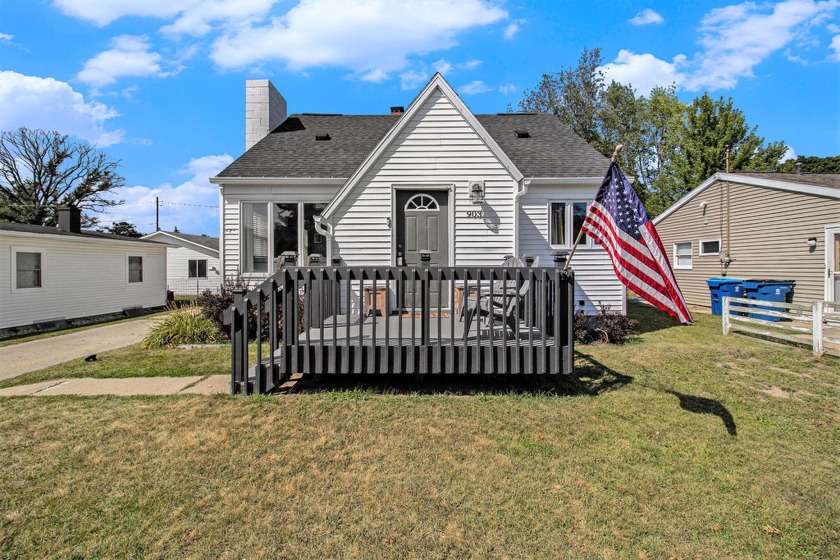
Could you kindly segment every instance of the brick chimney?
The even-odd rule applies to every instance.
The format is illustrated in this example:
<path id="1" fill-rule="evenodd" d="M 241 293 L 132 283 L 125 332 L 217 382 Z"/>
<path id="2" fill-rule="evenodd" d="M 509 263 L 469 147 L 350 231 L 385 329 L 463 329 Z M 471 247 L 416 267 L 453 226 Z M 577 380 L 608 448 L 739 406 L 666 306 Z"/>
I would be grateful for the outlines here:
<path id="1" fill-rule="evenodd" d="M 393 116 L 399 116 L 403 114 L 404 114 L 405 110 L 403 106 L 392 106 L 390 109 L 392 117 Z"/>
<path id="2" fill-rule="evenodd" d="M 78 233 L 81 231 L 81 210 L 74 206 L 62 206 L 58 208 L 58 229 L 69 232 Z"/>
<path id="3" fill-rule="evenodd" d="M 268 79 L 246 80 L 246 88 L 245 123 L 246 135 L 245 150 L 249 149 L 285 120 L 287 115 L 287 102 Z"/>

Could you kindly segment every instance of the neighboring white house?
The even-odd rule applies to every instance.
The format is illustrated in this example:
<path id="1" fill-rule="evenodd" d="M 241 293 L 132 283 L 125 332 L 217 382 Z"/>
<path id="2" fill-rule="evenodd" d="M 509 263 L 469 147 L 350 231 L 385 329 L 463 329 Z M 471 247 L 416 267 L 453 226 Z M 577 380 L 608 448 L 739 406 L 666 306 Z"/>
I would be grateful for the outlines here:
<path id="1" fill-rule="evenodd" d="M 94 232 L 81 231 L 78 210 L 59 210 L 60 228 L 4 223 L 0 224 L 0 329 L 23 326 L 49 321 L 115 313 L 131 308 L 154 308 L 166 305 L 166 246 L 156 242 Z"/>
<path id="2" fill-rule="evenodd" d="M 158 231 L 141 238 L 161 242 L 170 245 L 167 249 L 167 289 L 171 291 L 176 295 L 197 295 L 207 290 L 217 291 L 221 284 L 219 252 L 219 238 L 203 235 L 191 235 L 178 232 Z"/>
<path id="3" fill-rule="evenodd" d="M 302 265 L 311 253 L 340 258 L 345 265 L 390 266 L 419 264 L 419 250 L 429 249 L 434 266 L 496 266 L 508 255 L 539 257 L 539 266 L 553 266 L 553 253 L 571 249 L 589 203 L 594 198 L 610 162 L 551 115 L 517 113 L 474 115 L 440 74 L 435 74 L 406 110 L 392 106 L 391 114 L 375 115 L 296 114 L 286 117 L 286 102 L 268 80 L 251 80 L 246 83 L 246 152 L 210 182 L 219 184 L 221 201 L 221 257 L 225 277 L 242 276 L 253 282 L 268 276 L 276 267 L 276 260 L 284 251 L 295 251 Z M 604 250 L 585 238 L 572 263 L 576 276 L 576 306 L 592 313 L 602 304 L 625 313 L 625 293 Z"/>

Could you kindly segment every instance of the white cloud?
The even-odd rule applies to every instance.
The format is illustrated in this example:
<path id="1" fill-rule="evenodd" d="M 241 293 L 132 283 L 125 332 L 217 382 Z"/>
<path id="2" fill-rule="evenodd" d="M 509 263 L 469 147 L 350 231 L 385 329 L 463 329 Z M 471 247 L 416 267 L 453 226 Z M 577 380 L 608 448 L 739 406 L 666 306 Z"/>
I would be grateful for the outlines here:
<path id="1" fill-rule="evenodd" d="M 652 24 L 660 24 L 664 22 L 663 16 L 654 10 L 649 8 L 643 10 L 630 19 L 629 23 L 636 26 L 640 26 Z"/>
<path id="2" fill-rule="evenodd" d="M 214 23 L 230 24 L 236 22 L 246 21 L 254 17 L 264 16 L 277 0 L 92 0 L 53 0 L 53 5 L 62 11 L 66 15 L 89 21 L 99 26 L 107 26 L 119 18 L 131 16 L 170 20 L 175 20 L 161 29 L 164 33 L 176 35 L 186 34 L 196 36 L 203 36 L 210 32 Z"/>
<path id="3" fill-rule="evenodd" d="M 443 59 L 439 59 L 431 64 L 431 69 L 424 63 L 416 63 L 413 68 L 405 71 L 400 74 L 401 88 L 404 91 L 416 89 L 431 78 L 434 72 L 438 72 L 447 77 L 459 71 L 475 69 L 484 62 L 480 60 L 473 59 L 458 63 L 453 63 Z"/>
<path id="4" fill-rule="evenodd" d="M 522 25 L 523 25 L 528 21 L 525 19 L 519 18 L 511 21 L 506 27 L 503 33 L 503 38 L 510 40 L 514 38 L 518 33 L 521 29 Z"/>
<path id="5" fill-rule="evenodd" d="M 772 5 L 747 2 L 711 10 L 702 20 L 699 41 L 702 49 L 690 58 L 680 53 L 669 62 L 649 53 L 637 54 L 622 49 L 615 60 L 603 67 L 608 79 L 631 85 L 644 95 L 655 85 L 664 86 L 674 83 L 679 87 L 690 91 L 728 89 L 735 87 L 740 79 L 753 76 L 753 69 L 774 53 L 781 51 L 788 60 L 804 64 L 809 62 L 784 48 L 790 46 L 807 46 L 813 44 L 808 34 L 814 26 L 830 26 L 827 19 L 840 5 L 839 0 L 788 0 Z M 835 59 L 840 60 L 840 39 L 832 40 Z"/>
<path id="6" fill-rule="evenodd" d="M 432 77 L 427 72 L 419 70 L 410 70 L 400 74 L 401 89 L 405 91 L 417 89 L 417 87 L 430 79 Z"/>
<path id="7" fill-rule="evenodd" d="M 838 2 L 834 0 L 820 2 L 812 0 L 789 0 L 770 6 L 749 2 L 711 10 L 702 20 L 700 43 L 704 50 L 692 60 L 692 71 L 684 86 L 689 90 L 710 89 L 727 89 L 735 87 L 739 79 L 753 76 L 753 69 L 770 55 L 804 35 L 810 26 L 825 22 L 825 16 L 837 8 Z"/>
<path id="8" fill-rule="evenodd" d="M 832 49 L 833 53 L 831 58 L 836 61 L 840 61 L 840 35 L 837 35 L 832 38 L 830 45 L 831 50 Z"/>
<path id="9" fill-rule="evenodd" d="M 451 63 L 443 59 L 440 59 L 432 64 L 432 68 L 437 72 L 441 73 L 443 75 L 447 75 L 455 67 Z"/>
<path id="10" fill-rule="evenodd" d="M 498 87 L 499 92 L 506 96 L 516 92 L 519 89 L 516 85 L 508 83 L 510 84 L 504 84 Z"/>
<path id="11" fill-rule="evenodd" d="M 796 152 L 795 151 L 792 146 L 787 146 L 787 148 L 780 160 L 782 162 L 792 159 L 795 160 L 797 156 Z"/>
<path id="12" fill-rule="evenodd" d="M 2 33 L 0 33 L 0 42 L 1 42 L 5 41 L 10 42 L 13 40 L 14 36 L 10 34 Z"/>
<path id="13" fill-rule="evenodd" d="M 176 70 L 168 71 L 164 70 L 162 65 L 167 63 L 159 53 L 150 51 L 150 45 L 145 37 L 124 35 L 113 38 L 111 49 L 100 53 L 85 62 L 83 68 L 76 76 L 80 81 L 96 87 L 100 87 L 112 84 L 122 77 L 164 77 L 170 75 Z"/>
<path id="14" fill-rule="evenodd" d="M 161 229 L 172 230 L 176 225 L 181 232 L 188 233 L 218 235 L 219 222 L 218 201 L 218 187 L 210 184 L 209 179 L 231 163 L 233 158 L 227 154 L 200 157 L 190 160 L 182 171 L 190 179 L 178 185 L 165 184 L 152 188 L 141 185 L 123 188 L 113 193 L 113 199 L 123 199 L 126 203 L 110 209 L 108 213 L 99 215 L 100 223 L 106 226 L 115 221 L 130 221 L 142 232 L 154 232 L 155 220 L 155 196 L 161 200 L 160 215 Z"/>
<path id="15" fill-rule="evenodd" d="M 471 95 L 485 93 L 491 91 L 493 88 L 484 83 L 482 80 L 476 80 L 461 86 L 457 90 L 460 94 Z"/>
<path id="16" fill-rule="evenodd" d="M 380 77 L 406 69 L 408 56 L 445 50 L 457 45 L 456 37 L 460 32 L 499 21 L 507 17 L 507 12 L 488 0 L 415 0 L 396 2 L 381 0 L 303 0 L 282 16 L 274 17 L 267 24 L 251 22 L 233 26 L 214 42 L 211 57 L 219 67 L 228 69 L 249 67 L 256 64 L 277 60 L 285 62 L 289 70 L 296 71 L 318 67 L 339 67 L 351 69 L 357 77 Z"/>
<path id="17" fill-rule="evenodd" d="M 685 58 L 682 54 L 674 58 L 672 62 L 663 61 L 650 54 L 638 54 L 622 49 L 614 61 L 602 67 L 607 81 L 615 81 L 627 85 L 632 85 L 638 94 L 647 96 L 653 87 L 660 86 L 665 86 L 675 83 L 679 86 L 687 77 L 678 69 L 686 63 Z"/>
<path id="18" fill-rule="evenodd" d="M 122 141 L 123 130 L 110 130 L 106 129 L 107 121 L 118 116 L 116 111 L 97 101 L 85 101 L 84 96 L 74 90 L 69 84 L 54 79 L 29 76 L 10 71 L 0 71 L 0 105 L 3 109 L 0 113 L 0 130 L 10 130 L 23 126 L 57 131 L 83 139 L 102 147 Z"/>

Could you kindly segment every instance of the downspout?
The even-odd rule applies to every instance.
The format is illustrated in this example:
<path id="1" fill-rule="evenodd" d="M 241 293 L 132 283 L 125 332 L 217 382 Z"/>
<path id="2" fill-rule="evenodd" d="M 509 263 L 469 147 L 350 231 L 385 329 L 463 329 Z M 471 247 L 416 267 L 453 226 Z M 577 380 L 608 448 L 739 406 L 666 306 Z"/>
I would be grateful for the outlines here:
<path id="1" fill-rule="evenodd" d="M 514 196 L 514 218 L 513 222 L 514 232 L 514 255 L 518 256 L 520 253 L 519 249 L 520 247 L 519 216 L 520 204 L 520 198 L 528 192 L 530 181 L 530 179 L 523 178 L 518 183 L 520 189 Z"/>
<path id="2" fill-rule="evenodd" d="M 219 223 L 220 230 L 219 231 L 219 259 L 220 277 L 221 285 L 224 285 L 226 277 L 225 273 L 226 267 L 224 250 L 225 244 L 224 232 L 225 228 L 224 219 L 225 215 L 224 206 L 224 186 L 220 182 L 219 187 L 219 208 L 220 212 Z"/>

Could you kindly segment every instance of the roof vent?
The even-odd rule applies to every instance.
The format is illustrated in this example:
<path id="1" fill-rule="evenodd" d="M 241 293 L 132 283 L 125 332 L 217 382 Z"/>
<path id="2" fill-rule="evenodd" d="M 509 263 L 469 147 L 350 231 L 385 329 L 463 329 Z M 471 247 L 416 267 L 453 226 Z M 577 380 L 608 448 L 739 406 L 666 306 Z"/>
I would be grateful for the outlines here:
<path id="1" fill-rule="evenodd" d="M 515 133 L 517 138 L 529 138 L 531 137 L 529 131 L 524 129 L 520 129 L 522 130 L 516 130 Z"/>
<path id="2" fill-rule="evenodd" d="M 331 137 L 329 133 L 323 132 L 325 133 L 316 133 L 315 138 L 316 141 L 326 141 L 331 139 Z"/>
<path id="3" fill-rule="evenodd" d="M 392 106 L 390 107 L 391 115 L 394 116 L 398 116 L 404 114 L 405 110 L 403 106 Z"/>

